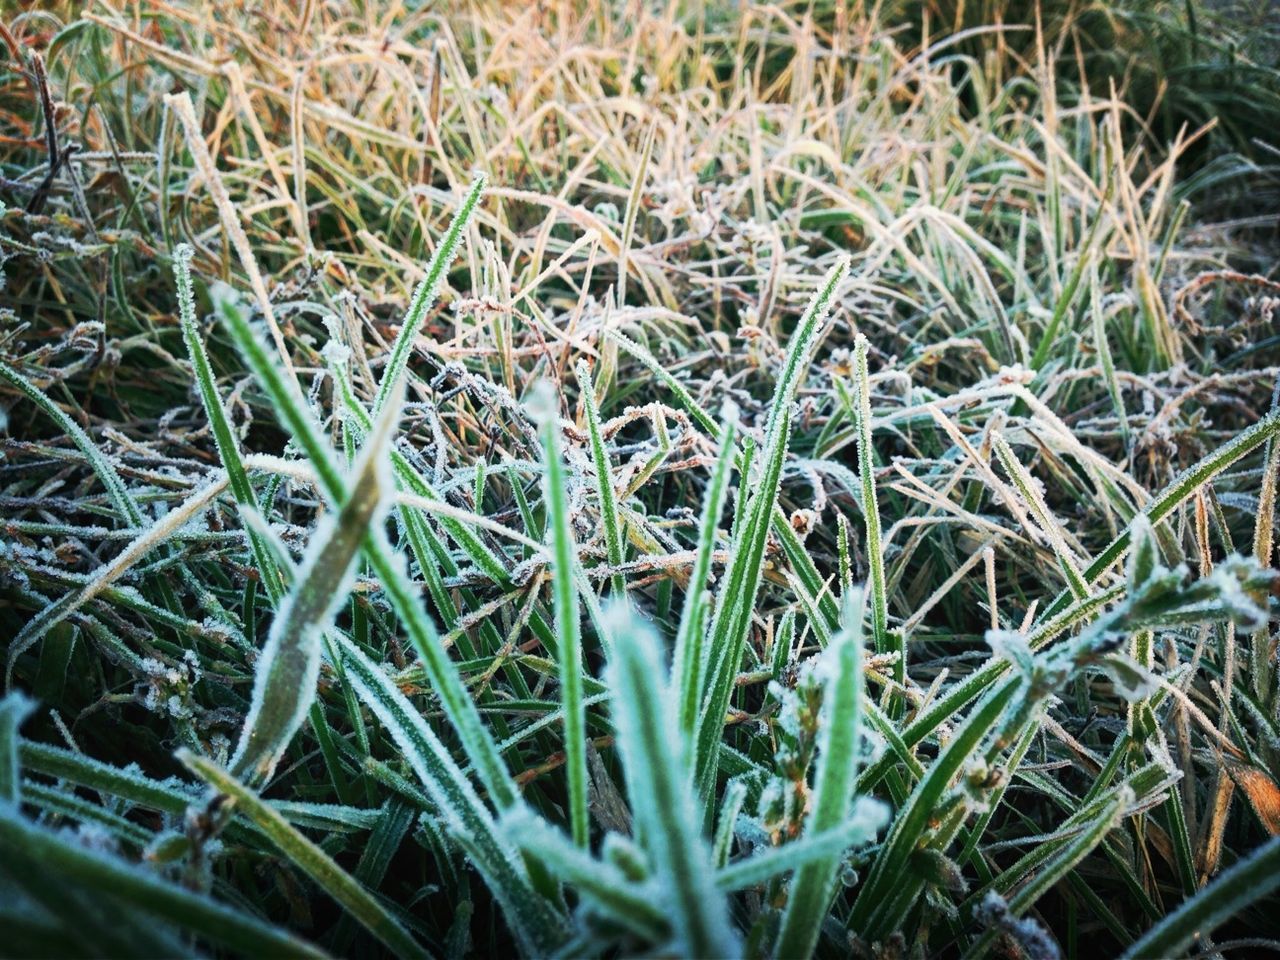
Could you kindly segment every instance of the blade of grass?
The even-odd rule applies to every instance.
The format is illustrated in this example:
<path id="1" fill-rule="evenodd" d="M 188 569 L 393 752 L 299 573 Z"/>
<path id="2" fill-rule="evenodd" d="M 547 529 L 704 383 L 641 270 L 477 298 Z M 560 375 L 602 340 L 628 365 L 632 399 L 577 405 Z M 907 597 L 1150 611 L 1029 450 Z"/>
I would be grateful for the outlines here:
<path id="1" fill-rule="evenodd" d="M 622 532 L 618 514 L 618 508 L 608 456 L 602 436 L 600 418 L 590 371 L 585 361 L 580 361 L 577 367 L 577 373 L 582 401 L 586 415 L 592 458 L 595 469 L 596 489 L 604 535 L 608 562 L 616 571 L 625 560 Z M 625 593 L 626 583 L 622 573 L 614 572 L 610 577 L 610 588 L 613 596 L 620 597 Z"/>
<path id="2" fill-rule="evenodd" d="M 837 827 L 770 848 L 718 870 L 716 877 L 717 886 L 723 891 L 731 892 L 765 884 L 773 878 L 789 872 L 803 871 L 814 865 L 835 864 L 836 868 L 849 849 L 872 840 L 887 818 L 887 809 L 880 802 L 867 798 L 856 798 L 847 820 Z M 798 876 L 793 881 L 787 903 L 790 910 L 794 896 L 801 892 L 796 885 L 800 881 Z M 780 957 L 794 955 L 785 953 L 780 946 L 774 954 Z M 806 908 L 798 903 L 794 909 L 798 912 L 805 912 Z M 820 921 L 830 904 L 819 915 Z M 831 883 L 833 895 L 837 884 Z M 811 954 L 793 954 L 797 956 L 807 956 Z M 818 932 L 815 927 L 814 941 Z"/>
<path id="3" fill-rule="evenodd" d="M 782 510 L 775 505 L 770 521 L 773 534 L 779 540 L 784 554 L 795 572 L 812 596 L 819 598 L 820 612 L 831 632 L 838 628 L 839 612 L 834 598 L 829 591 L 823 589 L 824 581 L 812 559 Z M 720 429 L 715 420 L 697 401 L 679 380 L 645 349 L 616 330 L 608 330 L 608 336 L 639 361 L 654 377 L 674 394 L 681 407 L 716 441 L 720 439 Z M 741 448 L 735 452 L 736 465 L 742 473 L 750 473 L 743 461 L 749 436 Z"/>
<path id="4" fill-rule="evenodd" d="M 918 783 L 905 804 L 895 815 L 892 827 L 855 901 L 848 925 L 859 935 L 872 940 L 895 928 L 923 885 L 923 880 L 910 865 L 911 858 L 950 784 L 951 780 L 990 731 L 1001 719 L 1020 689 L 1021 681 L 1017 680 L 995 689 L 969 714 Z"/>
<path id="5" fill-rule="evenodd" d="M 716 889 L 710 848 L 701 834 L 701 822 L 690 787 L 686 741 L 679 731 L 675 706 L 672 702 L 654 635 L 632 610 L 616 604 L 605 614 L 612 639 L 608 672 L 618 744 L 638 834 L 651 862 L 656 882 L 656 892 L 676 932 L 678 953 L 702 957 L 730 957 L 739 954 L 740 945 L 730 923 L 726 898 Z"/>
<path id="6" fill-rule="evenodd" d="M 1280 888 L 1280 837 L 1273 837 L 1251 854 L 1226 869 L 1211 883 L 1155 925 L 1123 954 L 1124 960 L 1156 960 L 1181 955 L 1199 939 L 1211 933 L 1220 925 Z"/>
<path id="7" fill-rule="evenodd" d="M 876 817 L 864 805 L 855 812 L 853 797 L 857 771 L 862 751 L 862 622 L 864 607 L 862 592 L 856 588 L 845 602 L 844 626 L 824 651 L 829 671 L 823 694 L 817 771 L 803 838 L 812 841 L 855 822 L 874 835 Z M 836 890 L 842 849 L 835 850 L 824 857 L 816 857 L 799 868 L 791 881 L 775 950 L 777 957 L 806 957 L 812 955 Z"/>
<path id="8" fill-rule="evenodd" d="M 632 882 L 611 864 L 596 859 L 569 838 L 556 831 L 541 818 L 524 811 L 507 815 L 503 822 L 504 829 L 522 849 L 536 856 L 553 874 L 566 883 L 607 917 L 649 942 L 664 942 L 670 935 L 670 918 L 659 908 L 652 888 Z"/>
<path id="9" fill-rule="evenodd" d="M 1088 588 L 1067 546 L 1057 522 L 1050 511 L 1030 474 L 1017 458 L 1008 443 L 1000 433 L 993 431 L 991 436 L 994 449 L 1021 496 L 1026 500 L 1043 532 L 1049 541 L 1074 598 L 1079 601 L 1087 596 Z"/>
<path id="10" fill-rule="evenodd" d="M 369 532 L 362 543 L 362 552 L 391 602 L 419 656 L 449 720 L 460 737 L 469 758 L 498 809 L 507 809 L 519 798 L 509 772 L 497 750 L 496 745 L 422 605 L 419 588 L 410 581 L 402 559 L 376 531 Z M 308 458 L 330 503 L 340 503 L 346 498 L 346 482 L 335 465 L 333 452 L 317 426 L 299 391 L 296 381 L 283 375 L 239 311 L 229 307 L 222 315 L 241 353 L 270 400 L 276 415 Z"/>
<path id="11" fill-rule="evenodd" d="M 180 120 L 190 154 L 212 197 L 228 241 L 235 250 L 247 275 L 259 309 L 270 334 L 280 362 L 291 377 L 294 373 L 291 358 L 281 330 L 276 319 L 272 302 L 238 213 L 228 194 L 203 136 L 200 121 L 196 116 L 189 93 L 165 94 L 165 104 Z"/>
<path id="12" fill-rule="evenodd" d="M 229 485 L 236 502 L 246 509 L 258 512 L 258 502 L 244 467 L 235 435 L 216 387 L 212 370 L 197 324 L 194 295 L 190 266 L 193 255 L 192 247 L 184 242 L 173 250 L 173 268 L 178 298 L 180 324 L 202 402 L 214 439 L 220 461 L 227 472 Z M 273 551 L 256 528 L 249 527 L 246 531 L 261 580 L 273 604 L 277 605 L 283 600 L 285 592 Z"/>
<path id="13" fill-rule="evenodd" d="M 551 538 L 552 572 L 551 588 L 555 613 L 556 647 L 564 731 L 564 746 L 570 828 L 575 845 L 586 847 L 589 839 L 585 708 L 583 704 L 583 658 L 576 567 L 577 559 L 569 512 L 566 471 L 560 446 L 560 425 L 555 392 L 547 383 L 537 387 L 530 405 L 539 424 L 544 458 L 543 493 L 547 511 L 547 525 Z"/>
<path id="14" fill-rule="evenodd" d="M 685 736 L 693 735 L 702 691 L 702 679 L 706 664 L 707 651 L 702 642 L 710 600 L 709 581 L 715 545 L 716 534 L 728 491 L 728 476 L 732 466 L 736 432 L 736 412 L 728 410 L 721 431 L 720 446 L 704 500 L 694 564 L 689 578 L 675 645 L 672 685 L 677 692 L 680 715 L 680 727 Z"/>
<path id="15" fill-rule="evenodd" d="M 25 694 L 14 690 L 0 699 L 0 808 L 7 804 L 16 808 L 20 802 L 22 786 L 20 772 L 18 731 L 21 724 L 33 712 L 34 704 Z"/>
<path id="16" fill-rule="evenodd" d="M 355 691 L 393 738 L 402 756 L 423 784 L 437 811 L 455 836 L 466 836 L 473 863 L 502 907 L 505 917 L 523 950 L 541 956 L 561 945 L 566 933 L 563 919 L 547 900 L 535 891 L 519 854 L 500 829 L 460 768 L 414 706 L 375 663 L 346 638 L 338 635 L 337 652 Z"/>
<path id="17" fill-rule="evenodd" d="M 111 901 L 117 901 L 248 956 L 296 957 L 323 958 L 324 952 L 282 930 L 211 899 L 166 882 L 108 854 L 66 840 L 53 832 L 29 823 L 12 810 L 0 807 L 0 853 L 24 856 L 40 864 L 43 871 L 64 877 L 64 882 L 83 883 Z"/>
<path id="18" fill-rule="evenodd" d="M 394 386 L 406 369 L 418 335 L 430 309 L 434 305 L 449 268 L 455 258 L 462 238 L 471 222 L 484 189 L 486 178 L 483 173 L 477 173 L 432 257 L 424 277 L 416 289 L 389 355 L 373 406 L 373 417 L 377 416 L 390 399 Z"/>
<path id="19" fill-rule="evenodd" d="M 855 422 L 858 438 L 858 464 L 866 538 L 866 552 L 869 574 L 873 646 L 878 653 L 897 653 L 898 660 L 894 667 L 894 678 L 900 685 L 905 679 L 906 657 L 905 637 L 899 633 L 891 644 L 887 622 L 888 618 L 881 527 L 875 480 L 875 459 L 872 437 L 868 355 L 869 345 L 865 336 L 858 334 L 854 354 Z"/>
<path id="20" fill-rule="evenodd" d="M 823 329 L 829 306 L 849 267 L 849 259 L 842 256 L 819 285 L 794 332 L 769 410 L 761 481 L 747 504 L 745 525 L 735 542 L 719 595 L 708 641 L 707 662 L 712 666 L 706 677 L 695 742 L 693 764 L 697 796 L 705 802 L 713 788 L 724 720 L 745 645 L 760 584 L 760 573 L 771 517 L 775 508 L 783 465 L 786 458 L 795 396 Z"/>
<path id="21" fill-rule="evenodd" d="M 391 393 L 395 402 L 387 404 L 364 444 L 359 461 L 355 465 L 348 497 L 337 514 L 322 521 L 313 535 L 287 599 L 279 606 L 256 667 L 251 704 L 230 769 L 231 776 L 246 779 L 253 785 L 268 781 L 311 707 L 315 697 L 321 657 L 321 635 L 332 627 L 337 609 L 349 594 L 355 559 L 368 530 L 378 525 L 391 488 L 387 450 L 400 419 L 402 385 Z"/>
<path id="22" fill-rule="evenodd" d="M 430 954 L 416 942 L 369 892 L 317 845 L 305 837 L 276 811 L 264 803 L 253 790 L 209 759 L 197 756 L 186 749 L 176 755 L 184 765 L 222 795 L 227 796 L 275 845 L 282 855 L 297 866 L 374 936 L 398 956 L 425 958 Z"/>

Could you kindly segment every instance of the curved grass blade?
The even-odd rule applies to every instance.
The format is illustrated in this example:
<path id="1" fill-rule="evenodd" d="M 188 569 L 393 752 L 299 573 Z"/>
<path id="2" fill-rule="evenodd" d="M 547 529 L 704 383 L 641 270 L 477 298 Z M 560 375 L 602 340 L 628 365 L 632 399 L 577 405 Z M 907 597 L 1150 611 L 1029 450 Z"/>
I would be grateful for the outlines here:
<path id="1" fill-rule="evenodd" d="M 502 824 L 505 831 L 521 849 L 535 856 L 552 874 L 573 887 L 576 893 L 588 900 L 605 915 L 649 942 L 662 942 L 671 935 L 669 919 L 657 904 L 653 889 L 633 883 L 615 866 L 595 858 L 540 818 L 526 810 L 507 815 Z"/>
<path id="2" fill-rule="evenodd" d="M 409 580 L 402 557 L 374 530 L 363 541 L 361 550 L 390 600 L 420 658 L 449 721 L 461 739 L 470 760 L 498 809 L 505 809 L 518 802 L 517 790 L 492 738 L 423 606 L 419 588 Z M 241 312 L 231 307 L 223 310 L 223 317 L 243 357 L 270 400 L 276 415 L 309 459 L 327 498 L 334 504 L 346 499 L 346 482 L 334 462 L 334 455 L 303 399 L 296 382 L 279 369 Z"/>
<path id="3" fill-rule="evenodd" d="M 254 296 L 271 336 L 280 362 L 292 377 L 294 371 L 288 349 L 276 317 L 271 299 L 240 217 L 228 194 L 215 162 L 204 139 L 200 121 L 195 113 L 190 93 L 183 91 L 177 94 L 165 94 L 164 103 L 179 117 L 190 155 L 204 180 L 219 215 L 225 236 L 235 250 L 249 281 Z"/>
<path id="4" fill-rule="evenodd" d="M 563 919 L 547 900 L 535 891 L 521 858 L 498 827 L 464 773 L 416 709 L 378 666 L 346 638 L 338 635 L 336 649 L 350 684 L 392 737 L 405 760 L 424 785 L 431 800 L 456 838 L 465 838 L 472 861 L 502 907 L 507 920 L 525 953 L 544 956 L 560 945 L 567 935 Z"/>
<path id="5" fill-rule="evenodd" d="M 1148 503 L 1142 512 L 1152 527 L 1164 519 L 1201 487 L 1238 460 L 1254 451 L 1280 433 L 1280 408 L 1270 412 L 1248 428 L 1180 474 Z M 1134 530 L 1132 521 L 1081 573 L 1083 580 L 1090 585 L 1126 554 L 1130 546 Z M 1040 614 L 1039 621 L 1045 622 L 1063 610 L 1071 601 L 1071 591 L 1063 591 Z"/>
<path id="6" fill-rule="evenodd" d="M 747 786 L 740 778 L 730 780 L 722 797 L 712 844 L 712 857 L 716 868 L 722 872 L 728 862 L 732 848 L 739 815 L 746 800 L 748 791 Z"/>
<path id="7" fill-rule="evenodd" d="M 283 855 L 311 878 L 374 936 L 400 957 L 426 958 L 430 954 L 416 942 L 369 892 L 320 848 L 287 822 L 281 814 L 264 803 L 254 791 L 212 761 L 182 749 L 177 758 L 189 769 L 220 793 L 231 798 L 239 809 L 273 842 Z"/>
<path id="8" fill-rule="evenodd" d="M 24 376 L 4 361 L 0 359 L 0 378 L 7 382 L 42 410 L 73 443 L 86 459 L 90 467 L 103 485 L 113 505 L 131 527 L 143 527 L 146 522 L 115 468 L 102 454 L 89 436 L 47 395 L 36 387 Z"/>
<path id="9" fill-rule="evenodd" d="M 839 861 L 850 848 L 870 841 L 887 820 L 887 808 L 878 801 L 868 798 L 856 798 L 848 819 L 838 827 L 795 840 L 778 847 L 771 848 L 719 869 L 716 878 L 717 887 L 727 892 L 764 884 L 773 878 L 789 872 L 808 869 L 811 865 L 839 865 Z M 798 893 L 796 877 L 792 884 L 792 898 Z M 777 956 L 791 956 L 780 948 L 776 952 Z M 829 902 L 819 916 L 819 923 L 825 915 Z M 797 904 L 797 914 L 806 909 Z M 788 911 L 793 901 L 788 898 Z M 815 940 L 818 932 L 816 927 L 813 932 Z M 795 956 L 809 956 L 804 952 Z"/>

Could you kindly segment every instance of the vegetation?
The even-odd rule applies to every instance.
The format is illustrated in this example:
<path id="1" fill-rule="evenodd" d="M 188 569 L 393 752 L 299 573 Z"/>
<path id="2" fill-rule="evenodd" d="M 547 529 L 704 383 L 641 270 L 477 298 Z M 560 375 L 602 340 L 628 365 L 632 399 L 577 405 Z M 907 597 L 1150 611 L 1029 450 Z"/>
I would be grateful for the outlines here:
<path id="1" fill-rule="evenodd" d="M 1242 10 L 1124 0 L 1114 5 L 751 3 L 141 3 L 101 0 L 9 13 L 0 96 L 0 398 L 0 620 L 5 672 L 0 724 L 0 954 L 18 956 L 1092 956 L 1249 955 L 1280 948 L 1280 721 L 1275 510 L 1280 464 L 1275 23 L 1252 29 Z"/>

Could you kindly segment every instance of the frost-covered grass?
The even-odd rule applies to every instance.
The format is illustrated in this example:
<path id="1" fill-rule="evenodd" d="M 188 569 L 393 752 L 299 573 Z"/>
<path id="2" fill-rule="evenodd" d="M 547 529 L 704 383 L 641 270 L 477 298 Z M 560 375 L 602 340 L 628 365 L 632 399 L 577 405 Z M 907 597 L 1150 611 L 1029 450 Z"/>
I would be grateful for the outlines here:
<path id="1" fill-rule="evenodd" d="M 1274 508 L 1280 471 L 1274 145 L 1249 138 L 1275 78 L 1217 36 L 1143 54 L 1109 83 L 1105 42 L 1160 8 L 1117 4 L 1112 33 L 1053 6 L 1043 33 L 1020 29 L 1016 8 L 884 7 L 876 20 L 845 4 L 502 4 L 488 1 L 410 9 L 399 4 L 95 5 L 22 14 L 7 23 L 0 101 L 1 292 L 0 597 L 6 687 L 0 708 L 0 955 L 725 956 L 1245 955 L 1280 946 L 1280 693 L 1276 652 Z M 1219 67 L 1224 56 L 1260 93 L 1238 116 L 1222 97 L 1153 104 L 1148 77 Z M 1170 117 L 1220 119 L 1223 130 L 1169 129 Z"/>

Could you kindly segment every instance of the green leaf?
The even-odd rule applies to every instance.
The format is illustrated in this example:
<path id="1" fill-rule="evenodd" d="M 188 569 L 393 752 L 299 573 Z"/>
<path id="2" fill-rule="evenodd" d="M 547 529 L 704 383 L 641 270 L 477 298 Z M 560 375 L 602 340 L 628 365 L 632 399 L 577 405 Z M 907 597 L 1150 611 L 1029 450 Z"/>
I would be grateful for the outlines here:
<path id="1" fill-rule="evenodd" d="M 437 247 L 427 268 L 426 274 L 416 289 L 386 363 L 373 408 L 375 417 L 390 402 L 397 383 L 405 372 L 419 333 L 430 309 L 434 305 L 448 270 L 456 255 L 459 244 L 473 217 L 484 188 L 486 179 L 484 173 L 477 173 L 464 198 Z"/>
<path id="2" fill-rule="evenodd" d="M 19 691 L 13 691 L 0 700 L 0 807 L 6 804 L 17 806 L 21 798 L 21 784 L 19 754 L 19 726 L 34 710 L 35 702 Z"/>
<path id="3" fill-rule="evenodd" d="M 854 377 L 855 395 L 854 416 L 858 439 L 858 467 L 865 527 L 874 648 L 878 653 L 897 652 L 900 658 L 894 668 L 895 679 L 901 684 L 905 677 L 906 655 L 905 639 L 899 634 L 891 650 L 890 643 L 881 526 L 875 479 L 875 457 L 872 442 L 868 340 L 860 333 L 856 338 L 854 356 Z"/>
<path id="4" fill-rule="evenodd" d="M 526 953 L 544 955 L 562 944 L 566 934 L 564 920 L 550 903 L 535 890 L 519 853 L 500 830 L 468 779 L 421 715 L 378 666 L 346 638 L 338 636 L 337 652 L 349 682 L 394 740 L 402 756 L 426 788 L 429 797 L 457 841 L 465 844 L 473 863 L 503 909 L 508 923 Z"/>
<path id="5" fill-rule="evenodd" d="M 734 538 L 729 565 L 724 575 L 708 640 L 707 662 L 711 665 L 705 681 L 695 741 L 694 762 L 696 794 L 705 801 L 714 785 L 724 721 L 743 653 L 760 584 L 763 557 L 787 451 L 795 396 L 823 331 L 830 304 L 849 267 L 848 257 L 842 257 L 819 285 L 794 332 L 769 409 L 760 481 L 749 501 L 743 530 Z M 743 476 L 744 487 L 751 480 Z"/>
<path id="6" fill-rule="evenodd" d="M 652 886 L 633 883 L 615 866 L 596 859 L 540 818 L 525 810 L 506 815 L 502 825 L 507 834 L 524 850 L 536 856 L 557 878 L 566 883 L 605 915 L 648 942 L 662 942 L 671 935 L 669 919 L 659 906 Z"/>
<path id="7" fill-rule="evenodd" d="M 420 657 L 448 718 L 461 739 L 471 761 L 497 807 L 504 810 L 517 802 L 518 796 L 510 774 L 428 615 L 422 607 L 421 591 L 408 577 L 402 557 L 390 547 L 384 536 L 374 528 L 365 537 L 361 550 L 379 581 Z M 270 400 L 277 417 L 290 432 L 295 443 L 305 452 L 330 503 L 342 503 L 347 497 L 346 482 L 335 464 L 333 453 L 299 391 L 296 381 L 281 371 L 239 310 L 229 309 L 222 313 L 241 353 Z"/>
<path id="8" fill-rule="evenodd" d="M 731 409 L 726 412 L 717 459 L 705 494 L 694 563 L 689 579 L 675 646 L 672 683 L 678 697 L 681 729 L 686 736 L 693 735 L 702 694 L 708 649 L 702 642 L 710 601 L 709 583 L 719 523 L 728 491 L 728 476 L 732 466 L 736 432 L 736 410 Z"/>
<path id="9" fill-rule="evenodd" d="M 256 515 L 258 511 L 258 502 L 243 464 L 238 442 L 216 387 L 212 370 L 197 325 L 194 295 L 190 267 L 193 251 L 189 244 L 181 244 L 173 251 L 173 266 L 178 296 L 180 323 L 202 403 L 211 428 L 219 458 L 228 476 L 229 485 L 236 502 Z M 254 559 L 269 597 L 278 605 L 284 596 L 284 589 L 274 551 L 261 532 L 251 526 L 246 529 Z"/>

